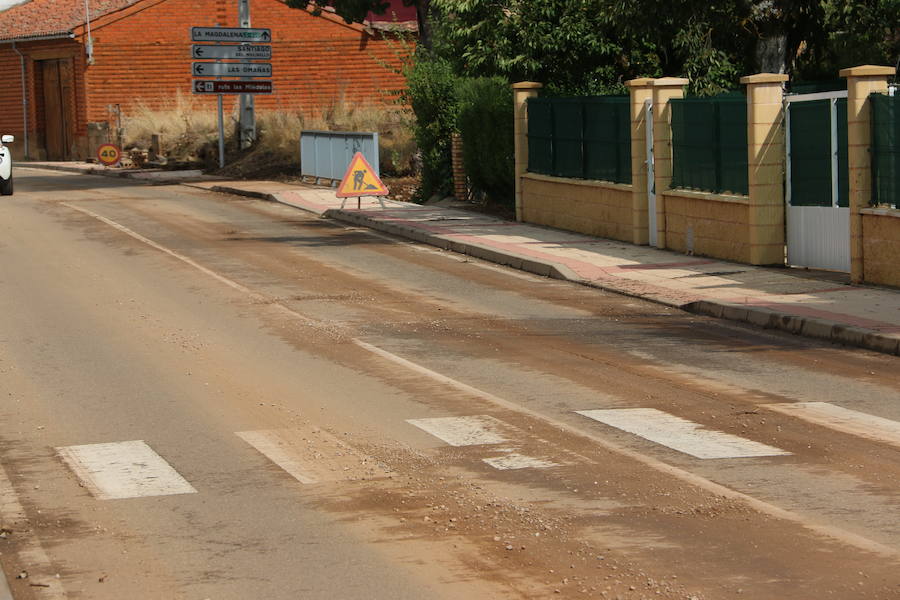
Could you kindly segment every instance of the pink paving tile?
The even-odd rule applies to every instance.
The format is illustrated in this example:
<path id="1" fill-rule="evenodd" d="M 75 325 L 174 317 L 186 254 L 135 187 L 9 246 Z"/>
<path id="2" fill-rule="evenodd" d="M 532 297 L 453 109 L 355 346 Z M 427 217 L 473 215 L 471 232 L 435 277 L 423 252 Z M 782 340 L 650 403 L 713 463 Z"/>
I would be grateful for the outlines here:
<path id="1" fill-rule="evenodd" d="M 626 270 L 663 269 L 689 267 L 710 264 L 714 264 L 720 262 L 715 260 L 698 260 L 694 261 L 662 263 L 631 265 L 625 265 L 619 268 Z"/>

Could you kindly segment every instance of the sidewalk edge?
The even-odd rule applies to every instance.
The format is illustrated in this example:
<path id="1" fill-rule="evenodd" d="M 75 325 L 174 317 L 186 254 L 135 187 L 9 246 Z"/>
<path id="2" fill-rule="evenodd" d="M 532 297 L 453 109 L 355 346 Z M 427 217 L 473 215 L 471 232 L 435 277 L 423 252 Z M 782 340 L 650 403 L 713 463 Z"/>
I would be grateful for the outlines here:
<path id="1" fill-rule="evenodd" d="M 113 170 L 102 167 L 80 167 L 65 165 L 43 164 L 34 164 L 26 162 L 13 165 L 17 168 L 48 170 L 106 177 L 127 179 L 149 185 L 167 185 L 190 184 L 191 182 L 176 176 L 171 177 L 147 178 L 135 177 L 134 175 L 140 172 L 135 170 Z M 241 194 L 242 192 L 236 189 L 229 189 L 229 193 Z M 174 175 L 179 171 L 171 171 Z"/>
<path id="2" fill-rule="evenodd" d="M 78 167 L 63 165 L 41 164 L 37 165 L 26 162 L 16 162 L 13 167 L 20 168 L 25 168 L 49 170 L 94 175 L 100 175 L 116 177 L 123 177 L 124 173 L 115 172 L 115 173 L 107 171 L 105 168 L 83 167 Z"/>

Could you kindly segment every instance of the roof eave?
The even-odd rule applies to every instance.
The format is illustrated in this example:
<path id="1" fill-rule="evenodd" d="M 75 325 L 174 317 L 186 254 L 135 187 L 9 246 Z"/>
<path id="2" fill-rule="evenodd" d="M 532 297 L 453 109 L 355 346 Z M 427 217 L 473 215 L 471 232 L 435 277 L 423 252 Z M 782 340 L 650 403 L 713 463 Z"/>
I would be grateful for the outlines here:
<path id="1" fill-rule="evenodd" d="M 73 39 L 76 35 L 71 31 L 57 33 L 33 36 L 23 36 L 11 38 L 0 38 L 0 44 L 5 43 L 34 42 L 49 40 L 64 39 L 66 38 Z"/>

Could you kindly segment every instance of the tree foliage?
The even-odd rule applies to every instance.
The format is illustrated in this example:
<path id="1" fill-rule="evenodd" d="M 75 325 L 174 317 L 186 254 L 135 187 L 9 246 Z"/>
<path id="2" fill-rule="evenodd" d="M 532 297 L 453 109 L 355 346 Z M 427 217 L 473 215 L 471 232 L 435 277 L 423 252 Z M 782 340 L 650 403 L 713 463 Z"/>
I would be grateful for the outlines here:
<path id="1" fill-rule="evenodd" d="M 809 72 L 813 65 L 836 66 L 859 61 L 893 64 L 896 60 L 900 0 L 641 0 L 432 0 L 435 24 L 435 50 L 454 61 L 459 73 L 504 76 L 511 80 L 535 79 L 567 93 L 605 93 L 620 89 L 625 80 L 640 76 L 689 76 L 695 92 L 712 93 L 737 86 L 738 76 L 755 72 Z"/>
<path id="2" fill-rule="evenodd" d="M 458 75 L 501 76 L 510 81 L 530 79 L 547 83 L 550 89 L 570 93 L 607 93 L 621 89 L 623 81 L 638 76 L 687 76 L 696 93 L 713 93 L 737 86 L 737 76 L 757 72 L 786 72 L 808 77 L 836 77 L 836 69 L 863 63 L 895 64 L 900 56 L 900 0 L 640 0 L 403 0 L 404 5 L 416 7 L 426 46 L 451 64 Z M 332 0 L 308 5 L 306 0 L 287 0 L 292 7 L 329 6 L 348 22 L 362 22 L 370 11 L 383 14 L 390 6 L 388 0 Z"/>
<path id="3" fill-rule="evenodd" d="M 414 135 L 421 157 L 421 181 L 416 196 L 422 201 L 434 195 L 446 195 L 450 193 L 452 184 L 451 149 L 451 133 L 457 130 L 458 103 L 454 100 L 458 79 L 448 61 L 422 52 L 417 60 L 410 62 L 405 69 L 407 84 L 403 99 L 412 109 L 416 117 Z"/>
<path id="4" fill-rule="evenodd" d="M 459 111 L 456 120 L 464 145 L 464 166 L 475 200 L 514 207 L 515 180 L 514 175 L 514 122 L 512 90 L 504 78 L 498 77 L 484 78 L 461 78 L 456 88 L 455 99 Z"/>

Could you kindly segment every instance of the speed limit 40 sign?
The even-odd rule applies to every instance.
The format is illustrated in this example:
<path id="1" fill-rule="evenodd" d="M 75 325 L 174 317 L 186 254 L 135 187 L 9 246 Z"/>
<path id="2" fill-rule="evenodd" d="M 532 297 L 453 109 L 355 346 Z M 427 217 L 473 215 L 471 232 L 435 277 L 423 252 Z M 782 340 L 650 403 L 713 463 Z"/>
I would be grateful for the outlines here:
<path id="1" fill-rule="evenodd" d="M 121 159 L 121 151 L 116 145 L 110 144 L 103 144 L 98 148 L 97 157 L 99 162 L 106 166 L 112 166 L 118 164 Z"/>

